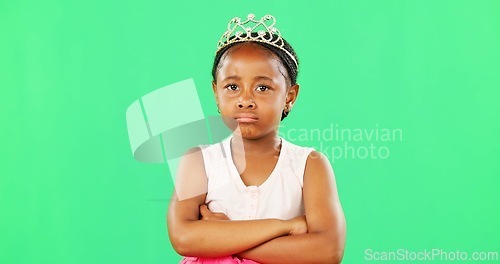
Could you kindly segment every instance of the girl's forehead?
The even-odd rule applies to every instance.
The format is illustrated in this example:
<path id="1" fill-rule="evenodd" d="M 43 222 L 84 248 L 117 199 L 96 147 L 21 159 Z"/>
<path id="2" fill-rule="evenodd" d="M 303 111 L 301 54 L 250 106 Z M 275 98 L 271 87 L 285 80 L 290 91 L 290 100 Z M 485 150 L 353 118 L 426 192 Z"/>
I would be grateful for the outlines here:
<path id="1" fill-rule="evenodd" d="M 269 50 L 254 43 L 243 43 L 231 48 L 221 59 L 220 64 L 219 74 L 234 74 L 239 72 L 241 74 L 265 74 L 275 76 L 277 77 L 282 75 L 282 68 L 283 66 L 279 59 L 274 53 Z"/>

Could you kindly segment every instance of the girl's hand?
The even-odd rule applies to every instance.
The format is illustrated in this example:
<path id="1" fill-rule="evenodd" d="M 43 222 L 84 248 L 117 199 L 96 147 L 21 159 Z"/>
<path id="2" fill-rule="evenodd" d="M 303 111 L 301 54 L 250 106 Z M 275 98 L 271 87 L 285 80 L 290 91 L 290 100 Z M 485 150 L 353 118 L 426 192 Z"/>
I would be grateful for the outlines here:
<path id="1" fill-rule="evenodd" d="M 304 214 L 303 216 L 299 216 L 286 221 L 290 224 L 290 230 L 289 235 L 299 235 L 306 234 L 308 230 L 307 225 L 306 218 Z"/>
<path id="2" fill-rule="evenodd" d="M 206 204 L 202 204 L 204 205 L 200 205 L 200 209 L 201 219 L 199 220 L 231 220 L 223 213 L 214 213 L 209 210 Z"/>

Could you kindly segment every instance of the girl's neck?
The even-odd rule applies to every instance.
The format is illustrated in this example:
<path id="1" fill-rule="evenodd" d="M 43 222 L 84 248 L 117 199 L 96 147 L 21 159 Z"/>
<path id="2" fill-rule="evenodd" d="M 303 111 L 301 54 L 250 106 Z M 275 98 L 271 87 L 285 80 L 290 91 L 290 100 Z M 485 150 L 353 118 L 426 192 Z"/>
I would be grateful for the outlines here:
<path id="1" fill-rule="evenodd" d="M 256 139 L 247 139 L 240 136 L 242 135 L 234 134 L 231 141 L 231 149 L 234 154 L 239 155 L 243 154 L 246 156 L 268 156 L 275 155 L 280 152 L 281 140 L 276 133 L 270 133 L 263 137 Z"/>

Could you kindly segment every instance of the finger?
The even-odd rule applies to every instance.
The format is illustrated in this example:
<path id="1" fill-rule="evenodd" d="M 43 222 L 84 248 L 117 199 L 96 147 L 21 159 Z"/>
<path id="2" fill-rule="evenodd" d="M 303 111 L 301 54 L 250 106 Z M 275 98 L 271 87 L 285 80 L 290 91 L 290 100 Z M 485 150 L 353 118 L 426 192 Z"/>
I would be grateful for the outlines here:
<path id="1" fill-rule="evenodd" d="M 205 217 L 212 214 L 210 210 L 208 209 L 207 205 L 203 204 L 205 205 L 201 205 L 200 208 L 200 212 L 203 217 Z"/>

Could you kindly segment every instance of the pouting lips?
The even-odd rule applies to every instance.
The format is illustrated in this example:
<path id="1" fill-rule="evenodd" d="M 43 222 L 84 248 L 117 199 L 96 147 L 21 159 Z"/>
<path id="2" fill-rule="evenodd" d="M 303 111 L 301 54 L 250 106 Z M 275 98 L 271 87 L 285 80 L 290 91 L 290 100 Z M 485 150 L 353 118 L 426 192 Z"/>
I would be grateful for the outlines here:
<path id="1" fill-rule="evenodd" d="M 256 115 L 248 113 L 240 113 L 242 114 L 238 114 L 235 116 L 235 120 L 240 123 L 253 123 L 258 121 L 258 117 Z"/>

